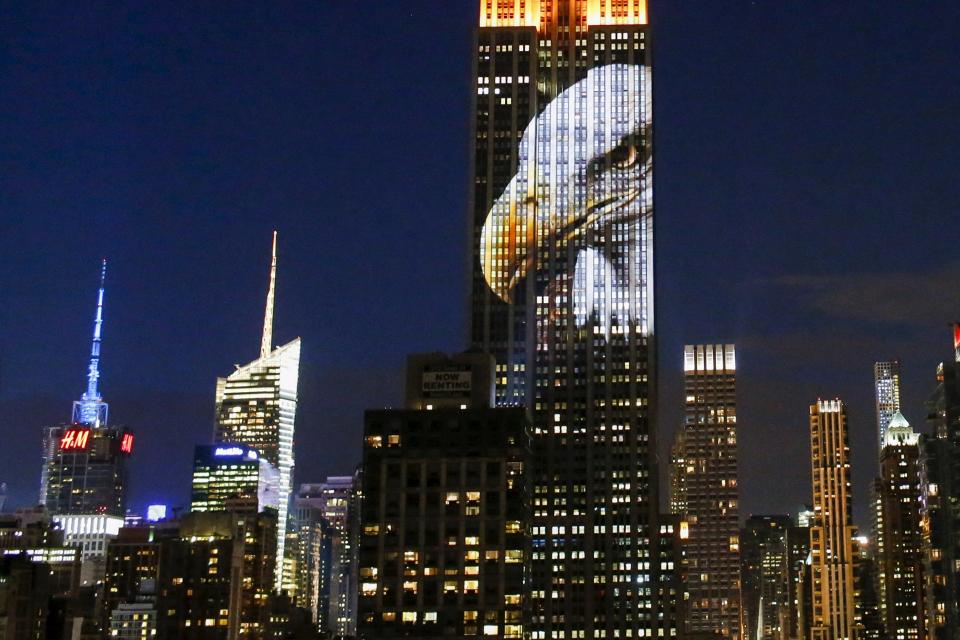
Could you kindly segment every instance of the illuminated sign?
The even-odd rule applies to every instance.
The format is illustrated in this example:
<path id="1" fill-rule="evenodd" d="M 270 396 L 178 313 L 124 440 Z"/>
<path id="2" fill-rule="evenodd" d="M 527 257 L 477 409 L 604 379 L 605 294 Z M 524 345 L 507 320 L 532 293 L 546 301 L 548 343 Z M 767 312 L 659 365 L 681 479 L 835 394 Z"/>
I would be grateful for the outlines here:
<path id="1" fill-rule="evenodd" d="M 166 518 L 167 510 L 167 506 L 158 504 L 159 505 L 149 505 L 147 508 L 147 514 L 146 518 L 148 521 L 155 522 L 163 520 Z"/>
<path id="2" fill-rule="evenodd" d="M 246 451 L 240 447 L 217 447 L 214 452 L 214 455 L 218 457 L 237 457 L 244 456 L 249 459 L 254 460 L 258 458 L 257 452 L 253 450 Z"/>
<path id="3" fill-rule="evenodd" d="M 133 434 L 129 433 L 124 433 L 121 438 L 120 447 L 121 452 L 129 454 L 132 453 L 132 450 L 134 438 Z"/>
<path id="4" fill-rule="evenodd" d="M 86 450 L 89 443 L 90 429 L 86 428 L 70 428 L 65 431 L 59 443 L 59 448 L 61 451 L 80 450 Z"/>

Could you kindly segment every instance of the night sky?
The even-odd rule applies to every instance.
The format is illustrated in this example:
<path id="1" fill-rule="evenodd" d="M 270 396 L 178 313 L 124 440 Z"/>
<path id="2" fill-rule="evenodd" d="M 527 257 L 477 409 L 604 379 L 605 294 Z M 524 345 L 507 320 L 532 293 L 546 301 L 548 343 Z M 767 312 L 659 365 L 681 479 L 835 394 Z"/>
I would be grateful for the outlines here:
<path id="1" fill-rule="evenodd" d="M 303 337 L 296 481 L 350 472 L 359 459 L 363 409 L 399 403 L 404 354 L 426 350 L 460 351 L 465 345 L 467 205 L 471 43 L 476 1 L 319 0 L 295 3 L 4 3 L 0 11 L 0 480 L 8 482 L 11 507 L 35 503 L 40 473 L 40 427 L 65 420 L 83 389 L 100 258 L 109 257 L 101 385 L 113 422 L 136 429 L 131 506 L 187 502 L 193 446 L 211 439 L 215 378 L 258 355 L 272 228 L 281 234 L 275 341 Z M 921 429 L 937 363 L 951 355 L 948 323 L 960 317 L 960 89 L 960 2 L 943 1 L 651 0 L 655 63 L 657 294 L 663 413 L 659 449 L 665 454 L 680 413 L 680 366 L 684 342 L 737 342 L 742 513 L 793 512 L 809 498 L 808 404 L 821 395 L 849 402 L 858 522 L 867 522 L 863 500 L 876 463 L 871 364 L 895 356 L 904 361 L 904 414 Z"/>

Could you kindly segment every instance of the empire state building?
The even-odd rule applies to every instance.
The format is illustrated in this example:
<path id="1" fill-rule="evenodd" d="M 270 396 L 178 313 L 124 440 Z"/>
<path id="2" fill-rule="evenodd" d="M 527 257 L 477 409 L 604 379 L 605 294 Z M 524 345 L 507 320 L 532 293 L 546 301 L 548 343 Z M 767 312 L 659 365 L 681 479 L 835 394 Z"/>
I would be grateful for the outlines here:
<path id="1" fill-rule="evenodd" d="M 657 635 L 657 498 L 653 409 L 655 386 L 653 231 L 652 76 L 645 0 L 481 0 L 475 54 L 473 188 L 471 195 L 471 341 L 473 348 L 495 355 L 498 404 L 526 406 L 533 420 L 532 504 L 530 570 L 526 630 L 532 639 L 641 637 Z"/>

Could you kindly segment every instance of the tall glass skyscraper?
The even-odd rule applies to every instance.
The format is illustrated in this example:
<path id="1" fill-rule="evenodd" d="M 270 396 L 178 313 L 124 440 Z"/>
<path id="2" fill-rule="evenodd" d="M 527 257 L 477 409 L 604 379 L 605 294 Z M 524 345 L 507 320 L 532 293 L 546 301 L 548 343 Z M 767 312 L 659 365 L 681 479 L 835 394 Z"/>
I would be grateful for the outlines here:
<path id="1" fill-rule="evenodd" d="M 879 448 L 881 452 L 885 445 L 887 428 L 893 418 L 901 409 L 901 392 L 900 361 L 896 360 L 876 362 L 874 367 L 875 379 L 875 396 L 879 438 Z"/>
<path id="2" fill-rule="evenodd" d="M 651 413 L 654 389 L 652 85 L 645 0 L 481 0 L 476 44 L 471 239 L 471 342 L 475 349 L 495 355 L 498 405 L 525 405 L 533 418 L 533 510 L 528 613 L 531 638 L 604 638 L 653 636 L 657 618 L 653 594 L 657 592 L 655 450 Z"/>
<path id="3" fill-rule="evenodd" d="M 273 348 L 272 337 L 277 260 L 276 247 L 276 233 L 274 233 L 271 268 L 260 357 L 241 367 L 225 378 L 218 378 L 216 390 L 216 419 L 214 439 L 216 443 L 237 443 L 249 446 L 279 470 L 279 498 L 277 544 L 276 588 L 280 588 L 285 541 L 285 533 L 294 464 L 293 449 L 301 342 L 298 338 L 282 346 Z"/>

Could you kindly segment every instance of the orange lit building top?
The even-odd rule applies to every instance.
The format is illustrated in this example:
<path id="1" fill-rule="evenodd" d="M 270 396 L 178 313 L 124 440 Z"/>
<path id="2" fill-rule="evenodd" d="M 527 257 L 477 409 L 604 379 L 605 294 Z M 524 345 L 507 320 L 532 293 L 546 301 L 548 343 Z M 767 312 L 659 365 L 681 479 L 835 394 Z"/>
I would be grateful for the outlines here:
<path id="1" fill-rule="evenodd" d="M 539 27 L 550 22 L 555 9 L 560 0 L 481 0 L 480 13 L 480 27 Z M 588 25 L 647 25 L 647 13 L 646 0 L 585 0 Z"/>

